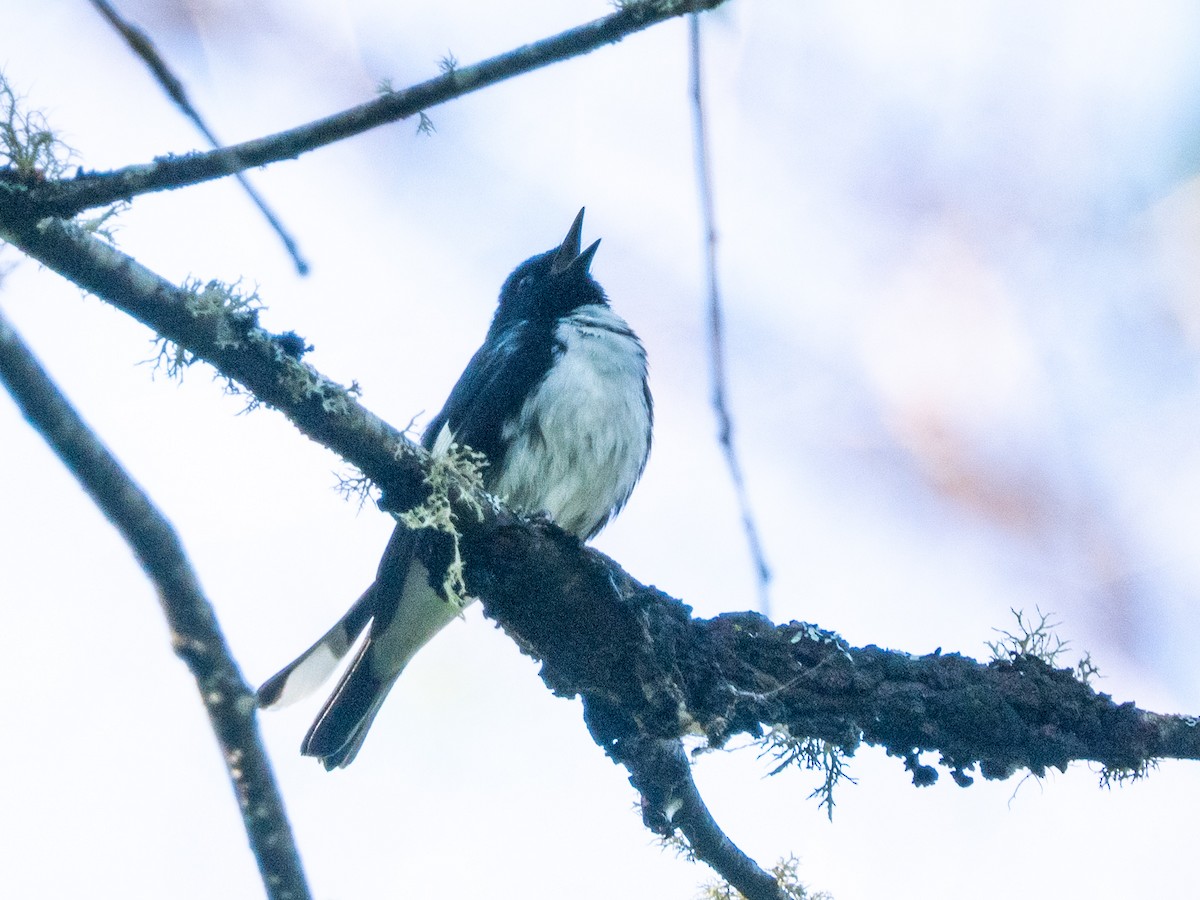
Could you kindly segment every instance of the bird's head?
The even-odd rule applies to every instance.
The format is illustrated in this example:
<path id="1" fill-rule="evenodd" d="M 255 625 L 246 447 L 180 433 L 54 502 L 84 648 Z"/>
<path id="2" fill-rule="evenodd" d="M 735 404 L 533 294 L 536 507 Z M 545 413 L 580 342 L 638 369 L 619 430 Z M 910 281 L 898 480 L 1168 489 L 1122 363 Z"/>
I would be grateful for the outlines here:
<path id="1" fill-rule="evenodd" d="M 607 303 L 607 298 L 599 284 L 591 276 L 588 269 L 601 241 L 597 240 L 580 251 L 584 209 L 581 208 L 562 243 L 556 248 L 526 260 L 511 273 L 501 289 L 498 308 L 491 327 L 493 334 L 521 321 L 536 321 L 551 322 L 584 305 Z"/>

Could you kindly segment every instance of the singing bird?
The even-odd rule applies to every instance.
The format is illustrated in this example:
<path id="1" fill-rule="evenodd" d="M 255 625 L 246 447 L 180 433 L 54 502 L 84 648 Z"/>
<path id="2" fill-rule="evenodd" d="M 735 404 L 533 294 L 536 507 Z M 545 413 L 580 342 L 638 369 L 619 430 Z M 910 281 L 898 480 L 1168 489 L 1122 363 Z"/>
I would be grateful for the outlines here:
<path id="1" fill-rule="evenodd" d="M 484 487 L 518 513 L 547 515 L 559 526 L 585 540 L 595 536 L 625 504 L 642 473 L 650 451 L 653 415 L 644 347 L 627 322 L 611 309 L 607 295 L 589 272 L 600 240 L 580 251 L 584 213 L 581 209 L 560 246 L 522 262 L 502 285 L 497 308 L 485 338 L 423 436 L 422 445 L 436 457 L 456 446 L 484 453 L 488 464 L 483 470 Z M 396 525 L 373 583 L 334 626 L 306 652 L 263 685 L 257 695 L 261 708 L 286 706 L 319 688 L 366 630 L 353 659 L 305 737 L 300 752 L 319 759 L 328 771 L 354 760 L 389 690 L 413 656 L 474 599 L 447 596 L 444 572 L 426 562 L 437 557 L 428 542 L 447 539 L 429 530 L 414 530 L 401 523 Z"/>

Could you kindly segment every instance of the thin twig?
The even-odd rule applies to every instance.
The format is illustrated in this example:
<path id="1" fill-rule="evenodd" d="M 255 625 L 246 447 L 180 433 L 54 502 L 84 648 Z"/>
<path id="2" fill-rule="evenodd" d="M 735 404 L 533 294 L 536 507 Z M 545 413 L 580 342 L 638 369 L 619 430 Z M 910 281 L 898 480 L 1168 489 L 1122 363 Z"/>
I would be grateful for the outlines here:
<path id="1" fill-rule="evenodd" d="M 52 181 L 29 188 L 30 199 L 48 215 L 69 218 L 82 211 L 149 192 L 183 187 L 226 176 L 242 170 L 299 156 L 303 153 L 394 121 L 402 120 L 453 99 L 565 59 L 582 55 L 671 18 L 698 9 L 712 9 L 726 0 L 643 0 L 626 3 L 618 12 L 470 66 L 457 66 L 430 80 L 402 90 L 386 92 L 374 100 L 299 127 L 214 151 L 158 158 L 150 164 L 137 165 L 105 173 L 82 173 L 76 178 Z"/>
<path id="2" fill-rule="evenodd" d="M 311 897 L 281 797 L 257 726 L 254 694 L 241 675 L 175 531 L 58 390 L 5 317 L 0 312 L 0 378 L 28 421 L 46 440 L 128 544 L 155 587 L 171 632 L 173 648 L 191 671 L 218 742 L 269 900 L 307 900 Z"/>
<path id="3" fill-rule="evenodd" d="M 723 315 L 717 268 L 717 235 L 702 93 L 700 27 L 699 14 L 689 16 L 691 90 L 697 178 L 704 234 L 708 296 L 710 353 L 712 384 L 712 404 L 718 426 L 718 440 L 727 465 L 735 493 L 749 550 L 755 566 L 760 611 L 770 618 L 770 571 L 751 506 L 733 436 L 733 422 L 727 400 L 727 377 L 725 363 Z"/>
<path id="4" fill-rule="evenodd" d="M 168 96 L 185 116 L 189 118 L 214 149 L 223 146 L 188 97 L 182 82 L 172 71 L 147 34 L 123 18 L 107 0 L 91 0 L 92 4 L 120 35 L 135 54 L 140 57 Z M 234 175 L 280 239 L 292 259 L 299 274 L 306 275 L 309 270 L 308 262 L 301 256 L 297 243 L 243 173 L 239 171 Z"/>

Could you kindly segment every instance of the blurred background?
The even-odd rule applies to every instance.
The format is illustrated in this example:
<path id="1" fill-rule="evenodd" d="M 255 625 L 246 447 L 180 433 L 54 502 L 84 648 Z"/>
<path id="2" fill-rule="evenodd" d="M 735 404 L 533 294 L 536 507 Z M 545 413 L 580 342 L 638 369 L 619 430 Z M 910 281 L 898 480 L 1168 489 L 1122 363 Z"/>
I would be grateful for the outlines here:
<path id="1" fill-rule="evenodd" d="M 1200 9 L 1191 3 L 732 2 L 702 20 L 707 98 L 733 413 L 750 496 L 772 569 L 772 617 L 815 622 L 857 644 L 982 656 L 1015 610 L 1051 612 L 1072 661 L 1090 651 L 1104 692 L 1158 711 L 1200 712 L 1200 380 L 1200 181 Z M 169 279 L 241 279 L 267 302 L 264 325 L 303 334 L 322 373 L 363 387 L 365 405 L 398 426 L 432 417 L 485 332 L 501 281 L 517 263 L 558 243 L 580 205 L 588 206 L 584 240 L 604 239 L 592 270 L 649 348 L 657 409 L 656 448 L 632 503 L 595 543 L 637 577 L 687 601 L 701 617 L 756 606 L 755 581 L 709 407 L 703 258 L 688 101 L 687 22 L 677 19 L 593 53 L 430 110 L 434 134 L 406 121 L 251 174 L 313 267 L 299 278 L 274 235 L 232 180 L 138 199 L 116 222 L 118 246 Z M 6 399 L 0 399 L 0 701 L 6 714 L 0 895 L 17 897 L 252 898 L 262 895 L 220 760 L 186 670 L 172 655 L 153 593 L 121 542 Z M 297 752 L 319 700 L 262 719 L 316 897 L 691 898 L 710 873 L 658 848 L 641 825 L 632 788 L 587 736 L 577 703 L 551 698 L 527 658 L 474 609 L 418 656 L 389 699 L 358 762 L 332 775 Z M 392 523 L 335 493 L 341 462 L 266 409 L 250 414 L 198 365 L 177 385 L 141 362 L 156 354 L 150 331 L 5 248 L 0 302 L 70 398 L 178 528 L 250 683 L 260 683 L 323 632 L 370 580 Z M 1106 792 L 1086 764 L 1044 779 L 913 789 L 900 763 L 866 747 L 852 761 L 831 823 L 807 796 L 820 777 L 792 770 L 769 780 L 754 750 L 703 756 L 696 775 L 718 822 L 762 864 L 796 852 L 803 881 L 838 898 L 1186 898 L 1194 895 L 1196 766 L 1166 763 L 1146 781 Z M 399 88 L 435 75 L 444 56 L 471 63 L 611 12 L 605 2 L 119 1 L 117 8 L 152 35 L 221 139 L 231 143 L 290 127 L 371 98 L 382 78 Z M 118 167 L 204 146 L 121 41 L 85 0 L 0 1 L 0 67 L 91 170 Z"/>

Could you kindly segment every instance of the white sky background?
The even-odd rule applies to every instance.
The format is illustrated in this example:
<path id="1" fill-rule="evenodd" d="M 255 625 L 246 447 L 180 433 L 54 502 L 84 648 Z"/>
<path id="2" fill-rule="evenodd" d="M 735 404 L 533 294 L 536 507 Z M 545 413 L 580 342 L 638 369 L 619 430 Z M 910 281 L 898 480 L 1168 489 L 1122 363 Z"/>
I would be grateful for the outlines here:
<path id="1" fill-rule="evenodd" d="M 982 656 L 1012 607 L 1053 611 L 1073 649 L 1090 651 L 1112 696 L 1163 711 L 1200 712 L 1200 554 L 1200 313 L 1195 242 L 1200 234 L 1200 13 L 1193 4 L 805 3 L 736 0 L 705 20 L 707 81 L 734 410 L 749 486 L 774 572 L 774 617 L 816 622 L 859 644 Z M 702 271 L 687 97 L 686 24 L 680 19 L 594 53 L 432 110 L 433 137 L 405 122 L 252 175 L 313 264 L 310 278 L 297 278 L 273 235 L 232 182 L 141 198 L 119 220 L 119 246 L 170 279 L 245 279 L 268 303 L 267 327 L 300 332 L 317 348 L 307 359 L 332 378 L 362 384 L 365 404 L 395 424 L 434 414 L 486 329 L 501 280 L 518 262 L 559 242 L 579 205 L 588 205 L 584 239 L 604 238 L 592 270 L 649 347 L 658 419 L 651 465 L 625 513 L 595 542 L 637 577 L 682 598 L 704 616 L 754 605 L 751 571 L 709 414 Z M 0 400 L 0 702 L 6 714 L 0 804 L 0 897 L 257 898 L 261 893 L 217 752 L 185 668 L 172 656 L 153 594 L 122 544 L 7 400 Z M 634 809 L 635 793 L 585 733 L 578 705 L 550 697 L 528 659 L 474 610 L 420 654 L 391 696 L 359 760 L 334 775 L 296 753 L 318 701 L 262 720 L 317 897 L 688 898 L 709 873 L 657 850 Z M 337 460 L 267 410 L 245 416 L 199 366 L 179 386 L 135 363 L 154 354 L 147 329 L 25 261 L 5 277 L 0 302 L 82 413 L 177 526 L 249 681 L 261 682 L 320 634 L 371 579 L 391 521 L 334 493 Z M 753 751 L 704 757 L 697 778 L 720 823 L 760 863 L 797 852 L 805 882 L 840 899 L 1193 896 L 1198 767 L 1165 763 L 1149 781 L 1106 793 L 1086 765 L 1044 780 L 912 789 L 900 763 L 865 747 L 854 760 L 832 824 L 807 796 L 817 777 L 794 771 L 769 780 Z M 125 2 L 118 5 L 152 34 L 219 135 L 230 142 L 273 132 L 367 99 L 384 76 L 399 88 L 433 75 L 447 50 L 467 64 L 609 12 L 605 3 Z M 0 65 L 92 169 L 111 168 L 202 144 L 85 0 L 0 1 Z"/>

